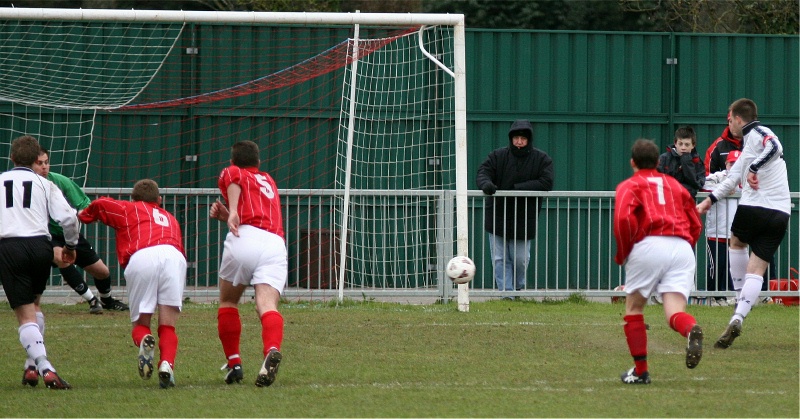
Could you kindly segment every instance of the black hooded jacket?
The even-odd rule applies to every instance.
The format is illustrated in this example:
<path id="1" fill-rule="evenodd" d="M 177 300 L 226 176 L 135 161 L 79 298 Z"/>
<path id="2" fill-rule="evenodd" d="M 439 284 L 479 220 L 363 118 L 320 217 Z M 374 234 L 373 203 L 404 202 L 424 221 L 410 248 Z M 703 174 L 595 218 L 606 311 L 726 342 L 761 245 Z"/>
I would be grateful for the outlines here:
<path id="1" fill-rule="evenodd" d="M 509 146 L 493 150 L 478 168 L 476 182 L 479 189 L 491 191 L 491 185 L 496 186 L 496 190 L 537 191 L 549 191 L 553 190 L 554 174 L 553 161 L 546 153 L 532 146 L 532 124 L 524 119 L 513 122 L 508 132 Z M 535 237 L 538 214 L 543 204 L 538 197 L 523 198 L 503 197 L 488 197 L 485 208 L 485 228 L 487 232 L 510 239 L 529 240 Z M 528 138 L 527 146 L 519 149 L 512 144 L 512 134 L 518 131 Z"/>

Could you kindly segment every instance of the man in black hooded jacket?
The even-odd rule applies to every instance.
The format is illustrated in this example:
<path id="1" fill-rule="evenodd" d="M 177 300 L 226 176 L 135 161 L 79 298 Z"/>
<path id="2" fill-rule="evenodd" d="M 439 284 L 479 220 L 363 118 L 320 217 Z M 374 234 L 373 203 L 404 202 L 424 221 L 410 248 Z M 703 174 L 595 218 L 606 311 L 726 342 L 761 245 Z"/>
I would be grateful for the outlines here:
<path id="1" fill-rule="evenodd" d="M 542 206 L 542 201 L 537 197 L 489 197 L 485 207 L 485 229 L 488 233 L 495 280 L 499 291 L 511 291 L 524 289 L 526 283 L 525 275 L 530 258 L 530 247 L 536 232 L 538 214 Z M 496 191 L 552 191 L 554 176 L 553 162 L 548 154 L 532 146 L 532 124 L 524 119 L 513 122 L 508 132 L 509 145 L 492 151 L 480 166 L 477 172 L 477 186 L 487 195 L 494 195 Z"/>

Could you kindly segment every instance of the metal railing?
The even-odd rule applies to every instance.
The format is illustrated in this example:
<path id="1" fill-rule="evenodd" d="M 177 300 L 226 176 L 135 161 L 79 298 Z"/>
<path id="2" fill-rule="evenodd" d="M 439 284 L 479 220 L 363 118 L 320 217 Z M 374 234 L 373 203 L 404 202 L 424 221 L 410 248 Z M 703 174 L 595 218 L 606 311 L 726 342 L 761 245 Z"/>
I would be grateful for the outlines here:
<path id="1" fill-rule="evenodd" d="M 496 200 L 513 200 L 520 197 L 539 197 L 542 201 L 542 209 L 538 217 L 537 232 L 532 244 L 526 287 L 512 294 L 521 297 L 564 297 L 577 293 L 590 297 L 609 297 L 621 294 L 613 289 L 624 282 L 624 270 L 613 262 L 615 248 L 613 232 L 614 191 L 578 192 L 554 191 L 550 192 L 497 192 Z M 338 241 L 333 230 L 335 197 L 343 192 L 336 190 L 281 190 L 289 257 L 289 274 L 285 297 L 331 300 L 337 296 Z M 214 301 L 217 297 L 217 268 L 227 228 L 224 224 L 208 218 L 208 207 L 221 196 L 216 188 L 190 189 L 162 188 L 163 207 L 173 213 L 182 224 L 189 268 L 185 296 L 200 301 Z M 497 298 L 511 295 L 497 290 L 494 284 L 487 235 L 484 230 L 484 207 L 487 198 L 479 191 L 470 191 L 468 195 L 469 253 L 477 265 L 477 275 L 470 285 L 470 298 Z M 400 286 L 363 281 L 349 281 L 343 289 L 347 298 L 394 298 L 399 300 L 426 297 L 444 301 L 456 298 L 457 289 L 440 271 L 422 281 L 410 280 Z M 789 279 L 792 275 L 790 269 L 800 267 L 800 225 L 797 221 L 800 193 L 792 193 L 792 215 L 786 236 L 776 256 L 777 278 Z M 112 282 L 124 296 L 124 277 L 116 262 L 113 230 L 97 222 L 84 227 L 84 233 L 112 270 Z M 733 290 L 706 291 L 707 269 L 704 232 L 696 248 L 698 267 L 694 297 L 733 296 Z M 129 199 L 130 189 L 104 188 L 85 188 L 90 198 L 109 196 L 119 199 Z M 55 269 L 47 295 L 61 295 L 73 293 L 63 285 Z M 798 291 L 766 291 L 765 296 L 798 296 Z M 442 207 L 452 204 L 452 193 L 441 193 Z M 450 259 L 449 255 L 428 255 L 433 259 Z"/>

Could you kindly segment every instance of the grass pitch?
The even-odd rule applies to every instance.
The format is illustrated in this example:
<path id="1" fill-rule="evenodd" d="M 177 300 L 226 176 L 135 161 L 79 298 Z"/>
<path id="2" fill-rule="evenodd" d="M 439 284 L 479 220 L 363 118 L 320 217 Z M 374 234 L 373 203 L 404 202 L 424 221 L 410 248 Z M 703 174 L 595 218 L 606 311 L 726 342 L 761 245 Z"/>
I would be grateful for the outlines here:
<path id="1" fill-rule="evenodd" d="M 347 302 L 339 307 L 326 303 L 285 303 L 281 309 L 286 322 L 282 364 L 275 384 L 267 388 L 255 388 L 254 381 L 262 359 L 259 326 L 253 303 L 241 305 L 243 323 L 242 352 L 246 384 L 226 385 L 219 367 L 225 362 L 216 331 L 216 304 L 186 304 L 178 324 L 179 348 L 175 371 L 177 388 L 159 389 L 157 377 L 145 382 L 136 371 L 137 348 L 131 343 L 128 313 L 88 314 L 87 306 L 45 305 L 47 353 L 61 375 L 75 387 L 68 391 L 47 390 L 41 382 L 35 389 L 20 384 L 25 353 L 19 343 L 15 317 L 6 303 L 0 309 L 0 347 L 4 353 L 0 368 L 1 417 L 799 417 L 800 354 L 798 308 L 775 305 L 756 306 L 744 325 L 743 333 L 728 350 L 713 349 L 713 343 L 727 324 L 733 308 L 688 306 L 705 330 L 704 356 L 699 366 L 691 371 L 684 366 L 686 340 L 668 328 L 660 306 L 647 307 L 644 320 L 650 325 L 648 349 L 652 385 L 623 385 L 618 376 L 632 365 L 622 328 L 623 305 L 587 302 L 575 296 L 563 302 L 493 301 L 472 304 L 469 314 L 456 311 L 455 304 L 418 306 L 370 302 Z"/>

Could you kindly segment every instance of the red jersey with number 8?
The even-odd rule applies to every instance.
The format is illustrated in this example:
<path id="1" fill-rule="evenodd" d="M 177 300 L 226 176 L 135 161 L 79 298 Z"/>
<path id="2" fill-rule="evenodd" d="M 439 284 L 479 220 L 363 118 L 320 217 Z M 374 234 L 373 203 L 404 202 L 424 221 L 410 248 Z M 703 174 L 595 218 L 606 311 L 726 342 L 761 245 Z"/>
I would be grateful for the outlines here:
<path id="1" fill-rule="evenodd" d="M 221 191 L 226 202 L 230 208 L 227 189 L 230 184 L 237 184 L 242 188 L 238 209 L 240 224 L 253 226 L 277 235 L 285 239 L 284 234 L 279 194 L 276 184 L 269 174 L 259 171 L 258 167 L 240 167 L 232 165 L 222 170 L 218 180 L 218 186 Z"/>
<path id="2" fill-rule="evenodd" d="M 116 249 L 120 266 L 124 269 L 135 252 L 141 249 L 158 245 L 171 245 L 185 255 L 179 223 L 174 216 L 155 203 L 142 201 L 123 201 L 106 197 L 102 197 L 94 201 L 77 215 L 80 221 L 87 224 L 98 220 L 116 230 Z"/>

